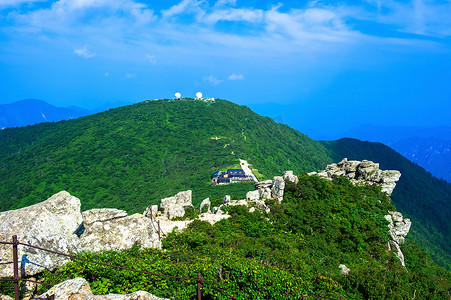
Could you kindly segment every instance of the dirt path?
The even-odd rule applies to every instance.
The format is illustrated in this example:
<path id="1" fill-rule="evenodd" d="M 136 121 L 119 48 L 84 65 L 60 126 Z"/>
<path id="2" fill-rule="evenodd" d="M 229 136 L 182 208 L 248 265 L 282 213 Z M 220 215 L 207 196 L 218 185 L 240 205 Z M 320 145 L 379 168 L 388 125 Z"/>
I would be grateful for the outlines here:
<path id="1" fill-rule="evenodd" d="M 254 181 L 257 182 L 258 182 L 258 181 L 255 176 L 252 172 L 247 161 L 246 160 L 238 159 L 240 160 L 240 164 L 241 168 L 245 173 L 246 175 L 250 175 L 253 176 Z"/>

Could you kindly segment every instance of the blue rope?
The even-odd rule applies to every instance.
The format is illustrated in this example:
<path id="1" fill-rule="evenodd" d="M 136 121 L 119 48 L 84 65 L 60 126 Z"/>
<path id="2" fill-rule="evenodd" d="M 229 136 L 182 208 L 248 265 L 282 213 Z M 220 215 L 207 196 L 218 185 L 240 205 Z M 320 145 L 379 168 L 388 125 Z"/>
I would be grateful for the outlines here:
<path id="1" fill-rule="evenodd" d="M 21 264 L 21 271 L 24 275 L 25 273 L 25 267 L 26 263 L 27 263 L 38 266 L 39 267 L 41 267 L 47 270 L 49 270 L 46 267 L 30 261 L 25 253 L 22 257 L 21 262 L 20 260 Z"/>

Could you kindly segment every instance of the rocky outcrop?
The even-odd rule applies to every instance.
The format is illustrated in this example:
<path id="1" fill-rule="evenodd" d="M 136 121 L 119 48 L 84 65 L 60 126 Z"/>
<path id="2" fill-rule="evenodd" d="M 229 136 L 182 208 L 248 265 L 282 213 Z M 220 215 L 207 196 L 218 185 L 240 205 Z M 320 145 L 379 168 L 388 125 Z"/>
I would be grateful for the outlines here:
<path id="1" fill-rule="evenodd" d="M 82 250 L 80 240 L 74 232 L 79 227 L 83 220 L 80 210 L 80 200 L 64 191 L 56 194 L 45 201 L 25 208 L 0 213 L 0 240 L 5 241 L 11 241 L 13 235 L 17 235 L 20 242 L 35 245 L 52 250 L 67 253 L 75 253 Z M 27 247 L 19 246 L 19 260 L 25 254 L 30 261 L 52 270 L 64 264 L 68 259 L 64 257 L 47 252 Z M 13 276 L 13 269 L 10 245 L 0 245 L 0 277 L 8 277 Z M 43 268 L 32 264 L 26 264 L 26 275 L 33 275 L 43 271 Z"/>
<path id="2" fill-rule="evenodd" d="M 114 209 L 94 209 L 80 213 L 80 200 L 63 191 L 54 195 L 46 201 L 25 208 L 0 213 L 0 241 L 11 241 L 13 235 L 17 235 L 19 241 L 51 250 L 66 253 L 77 253 L 81 251 L 120 250 L 128 249 L 138 242 L 144 248 L 161 247 L 157 232 L 151 219 L 138 214 L 128 216 L 125 211 Z M 53 270 L 61 266 L 68 261 L 66 257 L 28 247 L 19 246 L 19 261 L 24 254 L 31 263 L 25 263 L 25 276 L 30 276 L 42 272 L 45 268 Z M 0 245 L 0 276 L 9 277 L 13 275 L 13 269 L 10 245 Z"/>
<path id="3" fill-rule="evenodd" d="M 142 248 L 160 247 L 160 243 L 157 231 L 153 228 L 152 220 L 140 214 L 135 214 L 128 217 L 125 213 L 125 217 L 106 219 L 102 221 L 99 219 L 91 223 L 84 223 L 85 231 L 80 237 L 81 244 L 84 251 L 98 252 L 104 250 L 123 250 L 131 248 L 135 243 L 139 242 Z M 86 213 L 93 214 L 89 211 L 83 213 L 84 216 Z"/>
<path id="4" fill-rule="evenodd" d="M 210 212 L 211 214 L 211 202 L 209 198 L 204 199 L 201 203 L 199 209 L 199 211 L 201 214 L 205 206 L 206 208 L 207 206 L 207 212 Z"/>
<path id="5" fill-rule="evenodd" d="M 400 171 L 392 170 L 379 170 L 379 164 L 368 160 L 358 161 L 349 161 L 345 157 L 340 163 L 328 165 L 325 170 L 316 172 L 309 173 L 309 175 L 317 175 L 324 178 L 332 180 L 334 178 L 342 176 L 349 178 L 354 184 L 376 184 L 382 187 L 382 191 L 388 193 L 386 194 L 391 195 L 401 175 Z"/>
<path id="6" fill-rule="evenodd" d="M 146 209 L 143 213 L 144 216 L 150 218 L 155 218 L 157 216 L 158 212 L 158 205 L 151 205 L 146 208 Z"/>
<path id="7" fill-rule="evenodd" d="M 223 208 L 229 206 L 237 206 L 242 205 L 248 207 L 250 212 L 254 212 L 256 208 L 257 209 L 263 210 L 269 213 L 270 209 L 266 204 L 264 200 L 247 200 L 243 199 L 239 200 L 230 200 L 223 204 L 217 207 L 214 207 L 213 210 L 217 216 L 225 216 L 230 217 L 225 213 Z M 214 218 L 209 217 L 205 214 L 204 218 L 210 218 L 211 220 L 215 220 L 215 222 L 219 221 L 220 220 L 224 217 Z M 211 222 L 209 223 L 213 224 L 215 223 Z"/>
<path id="8" fill-rule="evenodd" d="M 348 275 L 350 271 L 350 269 L 343 264 L 340 264 L 339 267 L 340 271 L 341 269 L 340 274 L 343 275 Z"/>
<path id="9" fill-rule="evenodd" d="M 284 181 L 288 181 L 296 184 L 299 182 L 299 178 L 295 175 L 294 175 L 293 171 L 285 171 L 284 175 L 283 177 Z"/>
<path id="10" fill-rule="evenodd" d="M 255 191 L 250 191 L 246 193 L 246 200 L 258 200 L 260 198 L 260 194 L 258 190 L 253 190 Z"/>
<path id="11" fill-rule="evenodd" d="M 393 249 L 395 254 L 400 260 L 402 265 L 405 266 L 404 256 L 401 250 L 399 245 L 403 244 L 405 242 L 405 238 L 409 231 L 411 226 L 411 222 L 410 219 L 404 219 L 402 213 L 398 212 L 389 211 L 389 214 L 384 216 L 389 222 L 389 232 L 391 239 L 388 244 L 388 249 L 391 250 Z"/>
<path id="12" fill-rule="evenodd" d="M 223 199 L 223 204 L 228 205 L 226 204 L 230 203 L 231 199 L 231 196 L 229 195 L 225 195 Z"/>
<path id="13" fill-rule="evenodd" d="M 146 292 L 142 291 L 138 291 L 131 294 L 127 294 L 119 295 L 115 294 L 103 295 L 93 295 L 93 294 L 88 283 L 85 279 L 81 278 L 77 278 L 65 281 L 53 287 L 45 293 L 39 296 L 38 298 L 44 299 L 48 296 L 54 295 L 56 300 L 73 300 L 77 299 L 90 300 L 146 300 L 165 300 L 165 298 L 160 298 Z"/>
<path id="14" fill-rule="evenodd" d="M 259 194 L 259 198 L 261 198 L 269 200 L 273 199 L 278 201 L 280 203 L 283 199 L 284 192 L 285 186 L 285 181 L 283 177 L 279 176 L 274 176 L 273 180 L 269 180 L 258 182 L 254 185 Z"/>
<path id="15" fill-rule="evenodd" d="M 183 217 L 185 213 L 185 209 L 188 207 L 193 207 L 192 200 L 192 190 L 180 192 L 172 197 L 165 198 L 161 200 L 161 204 L 159 208 L 163 210 L 163 215 L 167 216 L 168 220 L 177 217 Z"/>

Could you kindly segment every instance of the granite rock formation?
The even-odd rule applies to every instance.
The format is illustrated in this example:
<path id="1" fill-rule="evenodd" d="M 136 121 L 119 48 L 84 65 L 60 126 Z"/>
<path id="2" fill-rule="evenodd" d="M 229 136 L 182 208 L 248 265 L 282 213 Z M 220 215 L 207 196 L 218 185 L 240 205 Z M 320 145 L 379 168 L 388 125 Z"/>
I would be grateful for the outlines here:
<path id="1" fill-rule="evenodd" d="M 54 295 L 56 300 L 73 300 L 80 299 L 87 300 L 165 300 L 165 298 L 160 298 L 148 293 L 143 291 L 139 291 L 129 294 L 117 295 L 119 294 L 99 295 L 94 295 L 92 292 L 88 283 L 85 279 L 79 277 L 74 279 L 65 281 L 53 287 L 45 293 L 39 296 L 38 298 L 44 299 L 48 296 Z"/>
<path id="2" fill-rule="evenodd" d="M 390 222 L 388 226 L 389 228 L 389 232 L 391 239 L 388 243 L 388 250 L 394 249 L 395 255 L 400 259 L 402 265 L 405 266 L 404 256 L 401 250 L 399 245 L 403 244 L 411 226 L 411 222 L 410 219 L 404 219 L 402 213 L 398 212 L 389 211 L 389 214 L 384 217 Z"/>
<path id="3" fill-rule="evenodd" d="M 340 163 L 328 165 L 325 170 L 309 173 L 309 175 L 317 175 L 324 178 L 332 180 L 334 178 L 341 176 L 347 177 L 355 184 L 376 184 L 382 187 L 382 191 L 388 193 L 386 194 L 391 195 L 401 174 L 398 170 L 379 170 L 379 164 L 368 160 L 358 161 L 349 161 L 345 157 Z"/>
<path id="4" fill-rule="evenodd" d="M 172 197 L 161 199 L 161 203 L 160 207 L 163 211 L 163 215 L 167 216 L 168 220 L 177 217 L 183 217 L 185 213 L 185 209 L 188 207 L 193 207 L 192 200 L 192 190 L 184 191 L 178 193 Z"/>
<path id="5" fill-rule="evenodd" d="M 62 191 L 54 195 L 47 200 L 31 206 L 15 210 L 0 213 L 0 240 L 5 241 L 11 241 L 13 235 L 17 235 L 19 242 L 35 245 L 55 251 L 59 251 L 65 253 L 75 253 L 82 250 L 80 240 L 74 232 L 79 227 L 83 220 L 80 210 L 80 200 L 66 192 Z M 24 254 L 31 261 L 52 270 L 62 265 L 69 260 L 66 257 L 34 249 L 34 248 L 19 246 L 19 261 Z M 0 277 L 8 277 L 13 276 L 13 269 L 10 245 L 0 245 Z M 31 275 L 42 272 L 45 268 L 30 264 L 26 264 L 26 274 Z"/>

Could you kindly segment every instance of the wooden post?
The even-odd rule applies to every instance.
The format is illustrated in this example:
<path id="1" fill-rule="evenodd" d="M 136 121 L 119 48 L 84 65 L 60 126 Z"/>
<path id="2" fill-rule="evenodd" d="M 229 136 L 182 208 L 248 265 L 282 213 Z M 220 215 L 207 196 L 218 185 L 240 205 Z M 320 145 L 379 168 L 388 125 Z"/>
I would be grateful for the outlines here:
<path id="1" fill-rule="evenodd" d="M 159 240 L 161 240 L 161 236 L 160 232 L 161 232 L 160 224 L 160 220 L 157 221 L 158 227 L 158 232 Z"/>
<path id="2" fill-rule="evenodd" d="M 202 278 L 200 273 L 198 273 L 197 286 L 197 299 L 200 300 L 201 300 L 201 282 Z"/>
<path id="3" fill-rule="evenodd" d="M 19 284 L 19 280 L 18 259 L 18 246 L 19 242 L 17 238 L 17 235 L 13 235 L 13 269 L 14 275 L 13 280 L 14 278 L 14 284 L 15 300 L 20 300 Z"/>

